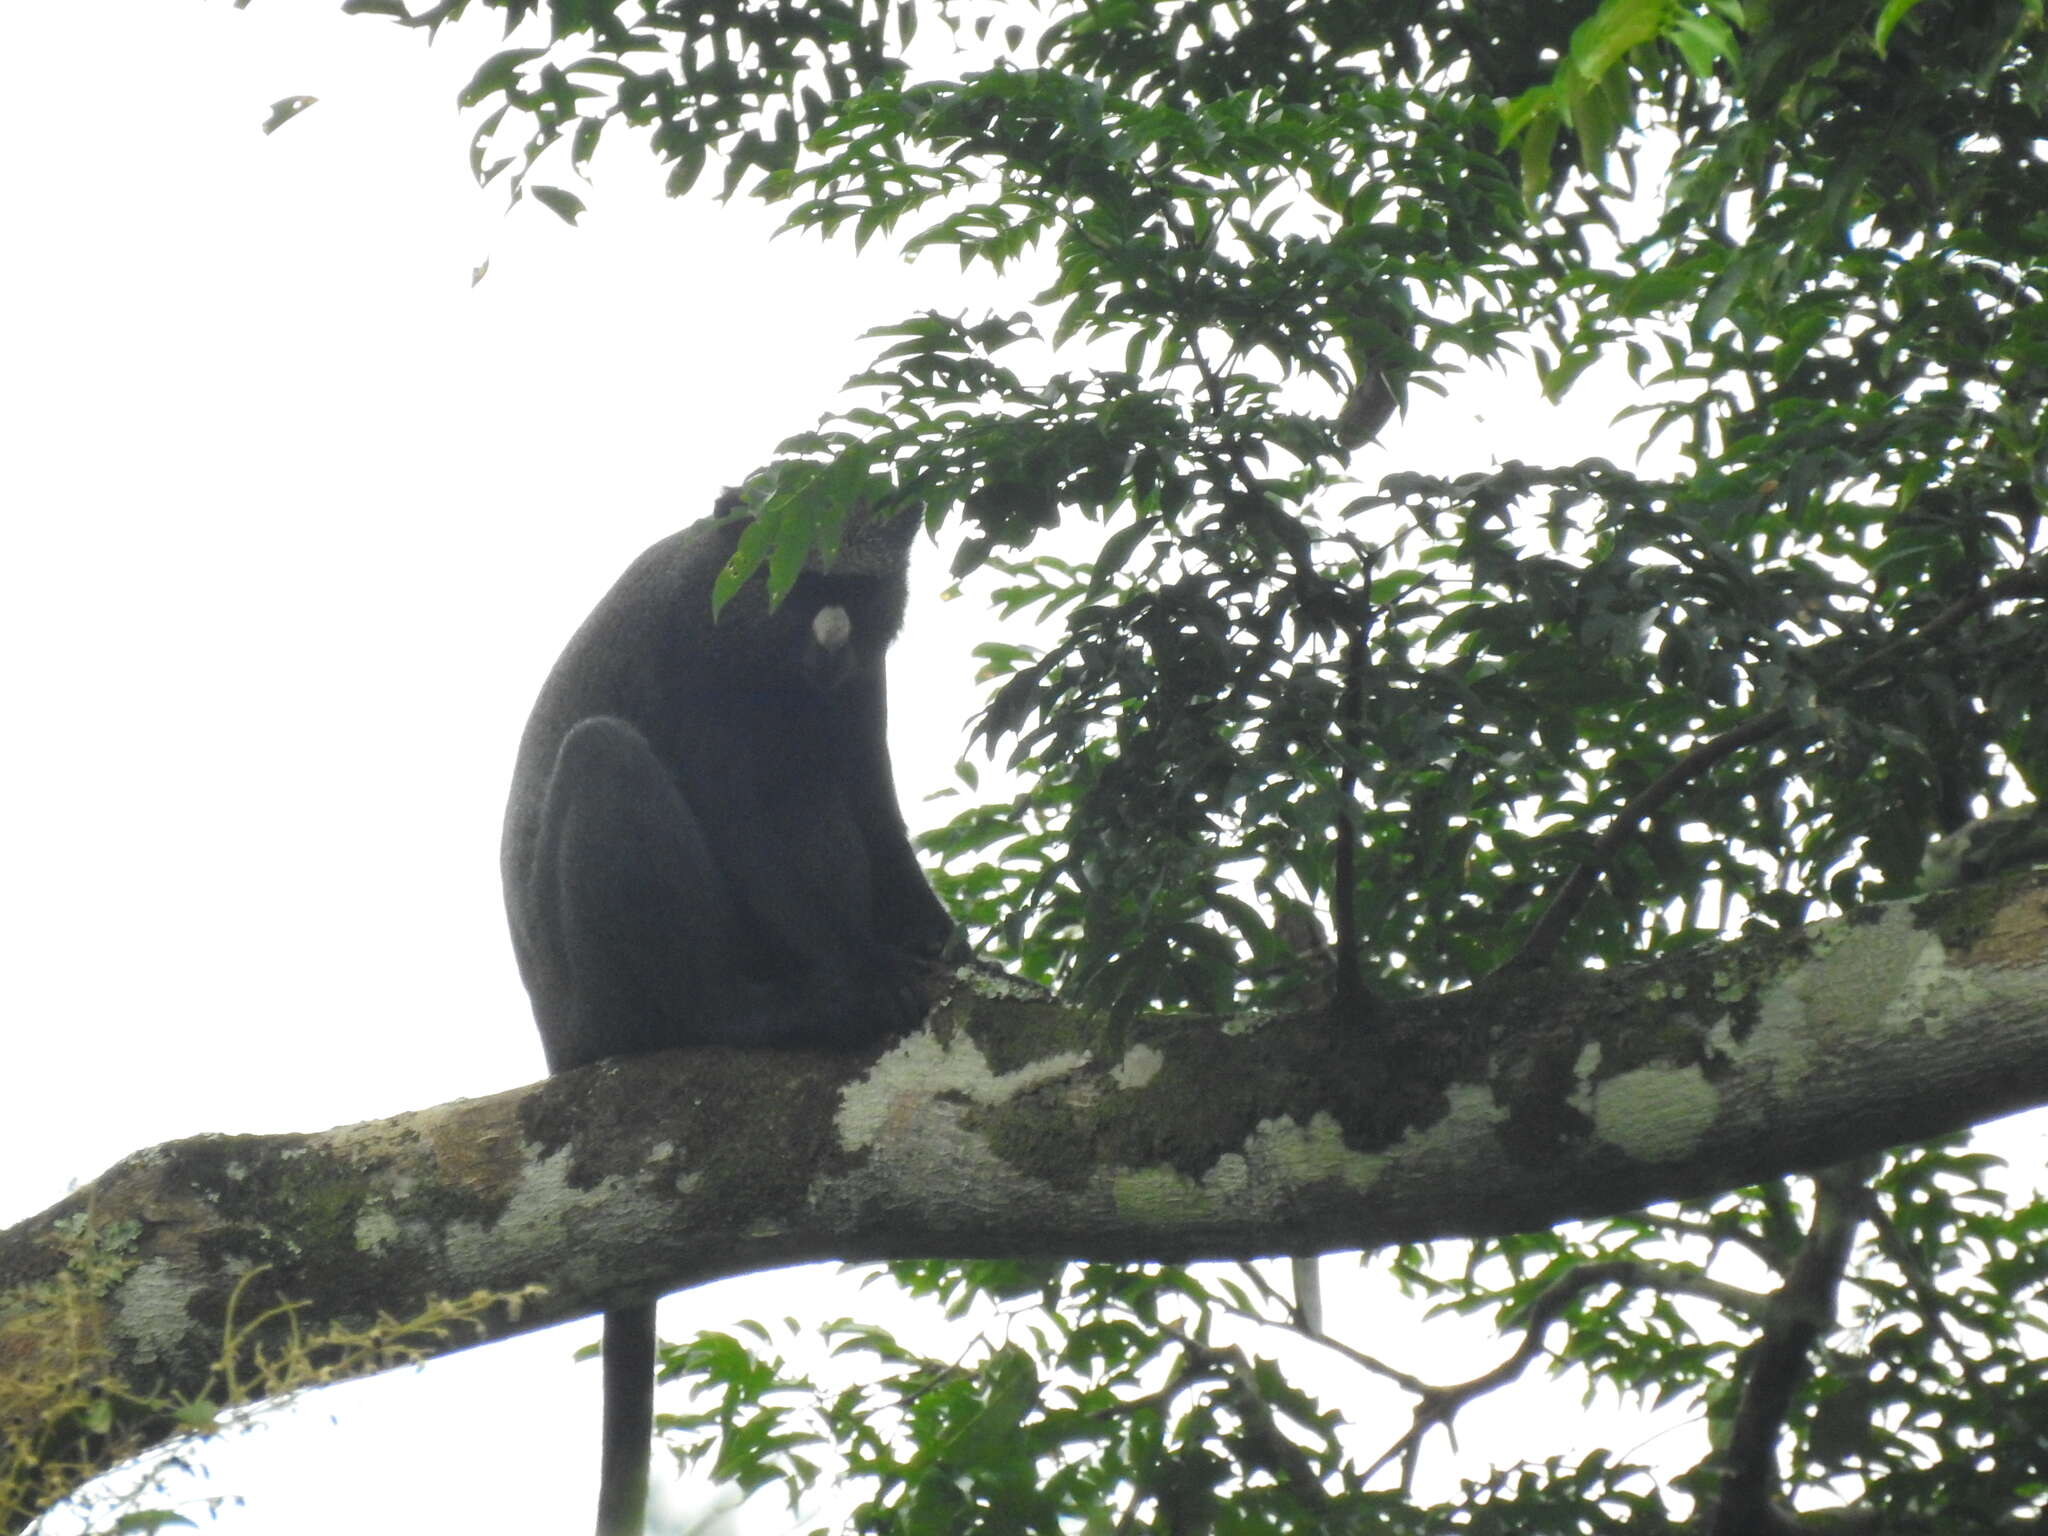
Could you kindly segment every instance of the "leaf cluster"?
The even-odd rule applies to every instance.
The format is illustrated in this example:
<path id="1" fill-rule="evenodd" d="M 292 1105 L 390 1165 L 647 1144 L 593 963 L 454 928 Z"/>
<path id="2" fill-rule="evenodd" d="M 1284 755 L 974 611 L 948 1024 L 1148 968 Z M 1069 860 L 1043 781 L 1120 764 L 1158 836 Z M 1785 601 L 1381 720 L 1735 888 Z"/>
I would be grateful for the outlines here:
<path id="1" fill-rule="evenodd" d="M 890 1272 L 909 1292 L 945 1303 L 949 1316 L 977 1326 L 978 1340 L 958 1359 L 931 1358 L 874 1325 L 840 1321 L 824 1329 L 835 1359 L 817 1374 L 797 1371 L 775 1351 L 772 1331 L 750 1327 L 750 1340 L 715 1333 L 666 1352 L 664 1378 L 684 1382 L 693 1410 L 661 1419 L 680 1461 L 705 1464 L 740 1488 L 779 1488 L 795 1511 L 845 1505 L 834 1529 L 899 1536 L 915 1533 L 1212 1532 L 1222 1536 L 1283 1532 L 1583 1531 L 1582 1504 L 1657 1519 L 1642 1473 L 1596 1455 L 1576 1465 L 1517 1470 L 1469 1487 L 1455 1503 L 1421 1508 L 1395 1492 L 1368 1492 L 1338 1413 L 1297 1388 L 1250 1342 L 1278 1320 L 1262 1278 L 1211 1283 L 1176 1267 L 1054 1266 L 988 1262 L 963 1265 L 897 1264 Z"/>
<path id="2" fill-rule="evenodd" d="M 1438 1312 L 1486 1318 L 1521 1342 L 1493 1369 L 1466 1383 L 1429 1383 L 1343 1343 L 1356 1318 L 1313 1329 L 1261 1268 L 902 1262 L 888 1272 L 909 1294 L 930 1299 L 973 1336 L 959 1355 L 935 1359 L 874 1324 L 840 1321 L 823 1329 L 833 1361 L 800 1371 L 777 1352 L 775 1331 L 755 1325 L 664 1349 L 665 1379 L 684 1383 L 690 1409 L 661 1420 L 678 1457 L 749 1493 L 773 1487 L 798 1511 L 834 1511 L 835 1529 L 880 1533 L 1117 1531 L 1636 1532 L 1679 1529 L 1685 1497 L 1710 1508 L 1753 1361 L 1785 1323 L 1783 1296 L 1817 1225 L 1813 1185 L 1791 1179 L 1581 1228 L 1393 1251 L 1387 1277 Z M 1845 1298 L 1783 1420 L 1784 1499 L 1852 1500 L 1886 1528 L 1991 1531 L 2048 1497 L 2048 1470 L 2036 1429 L 2048 1384 L 2040 1343 L 2048 1321 L 2048 1202 L 2000 1195 L 2000 1161 L 1945 1142 L 1894 1156 L 1870 1181 L 1869 1239 L 1836 1277 Z M 1409 1485 L 1422 1443 L 1479 1397 L 1509 1390 L 1533 1366 L 1644 1410 L 1673 1406 L 1705 1421 L 1708 1454 L 1695 1469 L 1657 1481 L 1624 1456 L 1535 1457 L 1462 1482 L 1448 1498 L 1418 1498 Z M 1415 1429 L 1382 1454 L 1358 1426 L 1386 1418 L 1373 1400 L 1406 1396 Z M 1303 1344 L 1328 1354 L 1316 1376 L 1342 1409 L 1296 1387 Z M 1399 1488 L 1374 1487 L 1374 1471 L 1396 1459 L 1405 1467 Z M 1272 1351 L 1293 1334 L 1288 1371 Z"/>

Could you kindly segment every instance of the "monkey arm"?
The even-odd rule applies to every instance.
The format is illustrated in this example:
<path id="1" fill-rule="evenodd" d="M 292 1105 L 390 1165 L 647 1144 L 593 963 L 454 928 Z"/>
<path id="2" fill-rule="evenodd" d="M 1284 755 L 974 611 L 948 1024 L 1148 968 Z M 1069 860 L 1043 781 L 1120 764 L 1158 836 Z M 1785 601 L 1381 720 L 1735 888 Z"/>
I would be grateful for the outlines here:
<path id="1" fill-rule="evenodd" d="M 611 1056 L 703 1043 L 842 1046 L 860 1043 L 922 1017 L 924 992 L 908 960 L 853 920 L 866 910 L 867 870 L 848 812 L 817 796 L 798 803 L 814 807 L 798 827 L 777 827 L 747 786 L 700 804 L 625 720 L 600 716 L 581 721 L 566 737 L 547 788 L 531 871 L 523 883 L 516 929 L 552 1071 Z M 815 874 L 839 870 L 847 891 L 838 896 L 816 882 L 736 880 L 753 855 L 776 867 L 808 848 Z M 835 849 L 826 836 L 838 824 L 847 828 Z"/>
<path id="2" fill-rule="evenodd" d="M 954 920 L 931 888 L 911 846 L 896 794 L 886 735 L 886 683 L 878 670 L 870 683 L 860 685 L 869 696 L 851 712 L 858 720 L 872 723 L 855 737 L 862 761 L 852 781 L 856 791 L 851 811 L 867 852 L 872 892 L 874 930 L 885 942 L 912 955 L 936 959 L 946 950 L 957 929 Z"/>
<path id="3" fill-rule="evenodd" d="M 687 750 L 675 754 L 678 786 L 705 832 L 724 883 L 752 928 L 769 948 L 811 971 L 845 982 L 887 969 L 872 921 L 871 852 L 855 808 L 872 792 L 858 781 L 871 771 L 871 760 L 845 718 L 858 709 L 801 708 L 796 700 L 776 711 L 757 698 L 735 707 L 696 709 Z"/>

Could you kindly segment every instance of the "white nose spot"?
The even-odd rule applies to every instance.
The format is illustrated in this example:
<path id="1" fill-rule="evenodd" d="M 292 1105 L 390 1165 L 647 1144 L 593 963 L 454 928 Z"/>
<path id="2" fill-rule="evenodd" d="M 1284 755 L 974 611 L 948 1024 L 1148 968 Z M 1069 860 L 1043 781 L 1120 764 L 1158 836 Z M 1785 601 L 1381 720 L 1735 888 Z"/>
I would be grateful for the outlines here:
<path id="1" fill-rule="evenodd" d="M 828 605 L 820 609 L 814 617 L 812 624 L 813 637 L 819 646 L 829 652 L 835 652 L 845 646 L 850 638 L 852 629 L 850 617 L 842 606 Z"/>

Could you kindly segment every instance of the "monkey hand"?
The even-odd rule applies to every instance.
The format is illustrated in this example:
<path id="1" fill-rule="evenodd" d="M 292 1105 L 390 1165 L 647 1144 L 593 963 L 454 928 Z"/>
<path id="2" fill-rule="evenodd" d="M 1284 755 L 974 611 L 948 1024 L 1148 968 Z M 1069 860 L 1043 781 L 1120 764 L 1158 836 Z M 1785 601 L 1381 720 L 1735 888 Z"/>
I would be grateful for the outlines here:
<path id="1" fill-rule="evenodd" d="M 868 980 L 868 1009 L 886 1034 L 898 1035 L 920 1027 L 933 1005 L 938 987 L 946 973 L 929 958 L 894 949 L 885 952 L 885 959 Z"/>

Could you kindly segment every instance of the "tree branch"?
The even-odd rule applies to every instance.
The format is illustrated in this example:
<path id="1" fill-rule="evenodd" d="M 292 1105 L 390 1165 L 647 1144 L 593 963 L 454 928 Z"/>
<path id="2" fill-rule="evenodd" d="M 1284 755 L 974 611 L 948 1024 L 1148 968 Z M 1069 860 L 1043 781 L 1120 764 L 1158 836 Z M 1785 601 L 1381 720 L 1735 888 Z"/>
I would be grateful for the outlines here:
<path id="1" fill-rule="evenodd" d="M 1548 1327 L 1577 1298 L 1604 1285 L 1698 1296 L 1739 1315 L 1761 1310 L 1767 1299 L 1678 1266 L 1628 1258 L 1591 1260 L 1572 1266 L 1544 1288 L 1522 1315 L 1523 1337 L 1511 1356 L 1479 1376 L 1450 1386 L 1431 1386 L 1398 1372 L 1334 1339 L 1319 1340 L 1364 1368 L 1398 1382 L 1417 1397 L 1411 1428 L 1364 1473 L 1366 1481 L 1397 1457 L 1403 1462 L 1402 1489 L 1409 1490 L 1423 1441 L 1430 1428 L 1440 1426 L 1450 1432 L 1456 1413 L 1471 1401 L 1516 1380 L 1543 1351 Z"/>
<path id="2" fill-rule="evenodd" d="M 1795 1527 L 1781 1517 L 1774 1506 L 1778 1485 L 1777 1446 L 1795 1393 L 1806 1375 L 1813 1346 L 1834 1320 L 1836 1293 L 1853 1249 L 1856 1232 L 1872 1204 L 1868 1183 L 1877 1161 L 1866 1156 L 1817 1173 L 1815 1211 L 1804 1246 L 1773 1302 L 1764 1328 L 1750 1351 L 1742 1392 L 1720 1460 L 1719 1490 L 1703 1527 L 1708 1536 L 1751 1536 Z"/>
<path id="3" fill-rule="evenodd" d="M 94 1382 L 149 1383 L 156 1397 L 201 1396 L 219 1363 L 238 1286 L 244 1318 L 288 1303 L 277 1324 L 303 1333 L 425 1315 L 439 1299 L 549 1287 L 514 1314 L 496 1309 L 428 1352 L 525 1331 L 706 1280 L 805 1260 L 1045 1255 L 1104 1260 L 1239 1258 L 1523 1230 L 1727 1189 L 1935 1135 L 2048 1099 L 2048 873 L 2034 872 L 1779 935 L 1687 950 L 1629 970 L 1539 976 L 1388 1008 L 1384 1032 L 1349 1029 L 1327 1016 L 1101 1019 L 963 975 L 922 1030 L 866 1055 L 702 1049 L 597 1065 L 512 1091 L 315 1134 L 194 1137 L 133 1155 L 46 1212 L 0 1235 L 0 1363 L 30 1346 L 9 1321 L 63 1288 L 93 1349 L 77 1370 Z"/>

